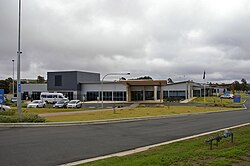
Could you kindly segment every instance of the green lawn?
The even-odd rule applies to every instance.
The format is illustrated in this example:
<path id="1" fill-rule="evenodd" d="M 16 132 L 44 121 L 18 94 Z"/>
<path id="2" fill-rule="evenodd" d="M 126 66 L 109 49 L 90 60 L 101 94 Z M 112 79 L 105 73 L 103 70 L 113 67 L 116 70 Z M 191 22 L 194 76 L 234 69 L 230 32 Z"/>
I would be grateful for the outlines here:
<path id="1" fill-rule="evenodd" d="M 63 112 L 68 112 L 79 111 L 90 110 L 94 110 L 97 108 L 82 108 L 78 109 L 74 108 L 22 108 L 22 111 L 25 112 L 32 113 L 41 114 L 48 113 Z M 17 111 L 17 108 L 15 107 L 10 108 L 15 111 Z"/>
<path id="2" fill-rule="evenodd" d="M 246 165 L 244 166 L 250 165 L 250 126 L 240 128 L 231 130 L 234 134 L 234 143 L 231 143 L 230 138 L 223 138 L 218 147 L 213 144 L 213 150 L 210 150 L 209 145 L 204 141 L 212 136 L 216 136 L 218 134 L 213 134 L 175 143 L 170 144 L 151 149 L 147 151 L 127 156 L 121 157 L 115 157 L 107 159 L 101 160 L 95 162 L 83 164 L 80 166 L 166 166 L 170 165 L 177 166 L 181 165 L 186 166 L 200 165 L 213 166 L 217 166 Z M 223 132 L 217 133 L 222 134 Z"/>
<path id="3" fill-rule="evenodd" d="M 240 103 L 237 103 L 233 102 L 233 99 L 221 99 L 218 97 L 205 97 L 205 104 L 218 106 L 229 107 L 241 107 L 242 105 L 245 101 L 245 99 L 242 99 Z M 192 100 L 191 104 L 192 103 L 197 103 L 204 104 L 204 98 L 202 97 L 197 97 L 196 99 Z"/>
<path id="4" fill-rule="evenodd" d="M 103 111 L 99 112 L 91 112 L 72 115 L 64 115 L 56 116 L 46 117 L 46 120 L 50 122 L 59 122 L 78 121 L 101 120 L 109 119 L 128 118 L 138 117 L 153 116 L 172 115 L 176 114 L 191 113 L 205 112 L 214 111 L 218 111 L 225 110 L 225 108 L 223 107 L 206 107 L 186 106 L 171 106 L 170 108 L 166 107 L 140 107 L 131 109 L 117 110 L 115 112 L 112 110 Z M 226 108 L 226 110 L 233 110 L 233 108 Z"/>

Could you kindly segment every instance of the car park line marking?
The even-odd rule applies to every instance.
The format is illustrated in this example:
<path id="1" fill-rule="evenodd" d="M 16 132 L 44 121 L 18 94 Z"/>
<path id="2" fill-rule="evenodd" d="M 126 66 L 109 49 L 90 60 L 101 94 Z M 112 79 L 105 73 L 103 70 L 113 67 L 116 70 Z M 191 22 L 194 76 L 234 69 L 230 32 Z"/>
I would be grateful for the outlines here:
<path id="1" fill-rule="evenodd" d="M 95 161 L 103 159 L 105 159 L 113 157 L 120 157 L 137 153 L 145 151 L 150 149 L 156 147 L 173 143 L 190 139 L 206 135 L 215 133 L 220 132 L 224 130 L 228 130 L 233 129 L 250 125 L 250 123 L 246 123 L 242 124 L 225 128 L 220 129 L 212 131 L 199 134 L 182 138 L 169 141 L 156 144 L 143 147 L 136 148 L 131 150 L 120 152 L 112 154 L 101 156 L 93 158 L 86 159 L 69 163 L 67 163 L 59 165 L 60 166 L 73 166 L 81 164 Z"/>

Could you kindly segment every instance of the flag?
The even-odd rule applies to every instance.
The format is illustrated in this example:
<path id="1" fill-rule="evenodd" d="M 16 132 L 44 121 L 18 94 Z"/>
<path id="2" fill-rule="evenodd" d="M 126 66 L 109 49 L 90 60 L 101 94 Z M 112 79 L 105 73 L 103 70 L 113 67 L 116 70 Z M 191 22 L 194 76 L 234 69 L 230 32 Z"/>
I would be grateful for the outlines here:
<path id="1" fill-rule="evenodd" d="M 203 79 L 205 79 L 206 75 L 206 73 L 204 69 Z"/>

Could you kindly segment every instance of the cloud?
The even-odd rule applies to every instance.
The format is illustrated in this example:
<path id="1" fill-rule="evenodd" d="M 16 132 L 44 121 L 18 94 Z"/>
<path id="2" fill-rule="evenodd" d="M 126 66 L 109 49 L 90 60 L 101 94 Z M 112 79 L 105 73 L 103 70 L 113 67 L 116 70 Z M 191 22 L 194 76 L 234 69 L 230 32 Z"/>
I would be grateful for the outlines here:
<path id="1" fill-rule="evenodd" d="M 243 0 L 236 1 L 230 0 L 211 1 L 201 0 L 191 0 L 186 2 L 179 0 L 174 1 L 166 0 L 162 1 L 144 0 L 131 1 L 125 0 L 76 0 L 72 1 L 66 0 L 46 0 L 42 1 L 36 0 L 27 0 L 22 3 L 22 36 L 21 78 L 36 78 L 38 74 L 46 77 L 47 71 L 68 70 L 78 70 L 99 72 L 103 75 L 109 72 L 131 72 L 132 77 L 148 75 L 158 79 L 165 79 L 172 77 L 174 81 L 189 79 L 196 81 L 202 81 L 202 75 L 205 68 L 208 81 L 227 82 L 244 78 L 250 81 L 249 66 L 250 57 L 249 52 L 250 38 L 249 34 L 250 24 L 248 20 L 250 13 L 250 2 Z M 0 19 L 1 23 L 0 40 L 0 52 L 1 62 L 0 71 L 1 79 L 12 76 L 12 64 L 11 59 L 16 59 L 17 41 L 17 26 L 18 6 L 16 1 L 0 0 Z"/>

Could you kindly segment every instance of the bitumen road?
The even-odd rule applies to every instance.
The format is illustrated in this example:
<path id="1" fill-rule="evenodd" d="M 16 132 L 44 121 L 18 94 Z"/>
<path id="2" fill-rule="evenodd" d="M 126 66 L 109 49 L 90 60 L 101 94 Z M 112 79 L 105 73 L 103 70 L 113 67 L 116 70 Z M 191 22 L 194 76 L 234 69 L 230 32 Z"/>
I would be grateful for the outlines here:
<path id="1" fill-rule="evenodd" d="M 130 122 L 126 122 L 103 124 L 93 124 L 62 127 L 48 127 L 14 128 L 0 128 L 0 166 L 31 165 L 56 165 L 80 160 L 119 152 L 144 146 L 163 142 L 184 137 L 211 131 L 223 128 L 250 122 L 250 110 L 242 110 L 240 111 L 233 111 L 212 113 L 181 116 L 150 120 L 143 120 Z M 250 106 L 249 102 L 245 105 Z"/>

